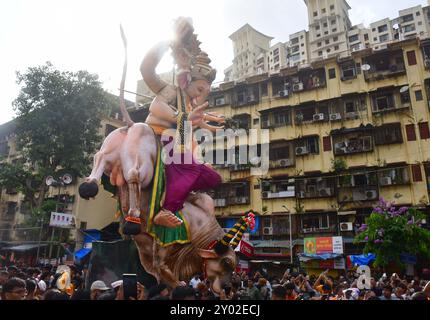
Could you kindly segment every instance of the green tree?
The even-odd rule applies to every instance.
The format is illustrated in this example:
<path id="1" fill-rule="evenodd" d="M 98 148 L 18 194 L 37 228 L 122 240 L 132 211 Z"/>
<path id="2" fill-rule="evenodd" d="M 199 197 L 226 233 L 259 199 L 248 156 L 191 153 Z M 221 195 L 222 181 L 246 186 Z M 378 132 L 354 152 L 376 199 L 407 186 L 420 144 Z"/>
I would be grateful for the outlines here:
<path id="1" fill-rule="evenodd" d="M 73 72 L 56 70 L 48 61 L 45 65 L 30 68 L 24 73 L 17 72 L 17 83 L 22 86 L 18 97 L 14 102 L 14 108 L 16 112 L 16 141 L 23 160 L 13 164 L 3 164 L 0 168 L 0 182 L 2 186 L 14 187 L 24 194 L 32 211 L 36 212 L 42 207 L 48 187 L 44 184 L 44 178 L 49 175 L 53 175 L 61 169 L 70 171 L 79 176 L 88 173 L 91 161 L 90 156 L 95 153 L 96 149 L 100 145 L 101 138 L 98 134 L 102 116 L 110 113 L 117 106 L 118 102 L 113 100 L 111 95 L 107 94 L 102 88 L 98 76 L 84 71 Z"/>
<path id="2" fill-rule="evenodd" d="M 430 258 L 430 232 L 422 227 L 421 223 L 425 216 L 423 213 L 413 208 L 401 207 L 403 208 L 396 208 L 393 202 L 387 202 L 382 198 L 379 204 L 375 207 L 370 217 L 366 219 L 366 223 L 361 226 L 358 234 L 355 239 L 355 243 L 365 242 L 364 253 L 372 253 L 376 255 L 375 267 L 385 267 L 391 263 L 402 266 L 401 257 L 402 254 L 424 255 Z"/>

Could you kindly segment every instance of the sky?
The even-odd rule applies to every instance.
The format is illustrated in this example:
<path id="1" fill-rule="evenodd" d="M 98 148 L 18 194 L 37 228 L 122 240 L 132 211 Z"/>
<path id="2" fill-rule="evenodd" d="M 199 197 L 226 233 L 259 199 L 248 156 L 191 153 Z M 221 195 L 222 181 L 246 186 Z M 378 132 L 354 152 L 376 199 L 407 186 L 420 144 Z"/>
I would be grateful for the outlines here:
<path id="1" fill-rule="evenodd" d="M 15 0 L 1 2 L 0 7 L 0 125 L 14 118 L 12 102 L 18 95 L 20 88 L 16 81 L 16 71 L 24 72 L 30 67 L 41 65 L 50 60 L 57 69 L 72 71 L 85 70 L 99 75 L 105 89 L 117 95 L 122 73 L 123 58 L 123 49 L 118 25 L 123 25 L 128 41 L 129 61 L 126 89 L 135 93 L 137 80 L 142 79 L 138 68 L 146 52 L 159 41 L 170 40 L 172 21 L 179 16 L 187 16 L 193 19 L 195 29 L 202 43 L 201 48 L 209 54 L 213 65 L 218 71 L 217 81 L 223 81 L 223 70 L 230 66 L 233 58 L 233 49 L 229 36 L 247 22 L 260 32 L 275 38 L 271 44 L 287 41 L 290 34 L 309 28 L 306 7 L 303 0 L 175 0 L 76 0 L 72 1 L 60 0 Z M 427 0 L 347 0 L 351 7 L 350 16 L 353 25 L 363 23 L 367 26 L 372 22 L 388 17 L 392 18 L 397 17 L 399 10 L 418 5 L 427 5 Z M 167 54 L 159 66 L 158 72 L 170 71 L 173 67 L 171 57 Z M 134 101 L 134 95 L 127 95 L 127 99 Z"/>

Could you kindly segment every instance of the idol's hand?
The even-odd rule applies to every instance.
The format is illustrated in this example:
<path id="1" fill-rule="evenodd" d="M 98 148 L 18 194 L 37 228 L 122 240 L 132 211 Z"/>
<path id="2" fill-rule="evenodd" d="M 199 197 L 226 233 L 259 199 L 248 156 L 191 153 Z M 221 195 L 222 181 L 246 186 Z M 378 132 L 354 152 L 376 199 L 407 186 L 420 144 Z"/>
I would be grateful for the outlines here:
<path id="1" fill-rule="evenodd" d="M 188 116 L 188 120 L 192 122 L 193 126 L 195 125 L 199 126 L 203 121 L 205 116 L 204 111 L 208 106 L 209 104 L 210 103 L 206 102 L 205 103 L 193 109 L 193 110 Z"/>

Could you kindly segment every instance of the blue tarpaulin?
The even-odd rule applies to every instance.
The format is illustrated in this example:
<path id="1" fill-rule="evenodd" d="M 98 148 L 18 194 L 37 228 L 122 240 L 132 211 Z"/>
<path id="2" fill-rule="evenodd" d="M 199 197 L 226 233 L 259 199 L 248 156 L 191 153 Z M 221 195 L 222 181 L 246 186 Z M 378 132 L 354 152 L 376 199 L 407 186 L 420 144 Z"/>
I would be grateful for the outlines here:
<path id="1" fill-rule="evenodd" d="M 91 249 L 83 248 L 75 252 L 75 258 L 79 260 L 83 258 L 93 250 Z"/>
<path id="2" fill-rule="evenodd" d="M 356 266 L 367 265 L 368 265 L 376 259 L 376 255 L 371 253 L 367 254 L 369 255 L 353 255 L 349 256 L 350 258 L 351 263 Z"/>

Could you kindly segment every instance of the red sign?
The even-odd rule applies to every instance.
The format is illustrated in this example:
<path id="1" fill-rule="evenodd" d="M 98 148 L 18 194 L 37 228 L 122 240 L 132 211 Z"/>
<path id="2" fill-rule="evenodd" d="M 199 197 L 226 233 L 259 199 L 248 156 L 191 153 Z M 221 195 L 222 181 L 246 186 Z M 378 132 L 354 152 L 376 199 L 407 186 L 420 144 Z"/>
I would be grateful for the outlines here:
<path id="1" fill-rule="evenodd" d="M 318 254 L 327 253 L 332 253 L 333 251 L 333 238 L 331 237 L 322 237 L 320 238 L 316 238 L 316 250 Z"/>
<path id="2" fill-rule="evenodd" d="M 253 246 L 249 243 L 245 241 L 242 240 L 240 243 L 240 249 L 239 251 L 243 254 L 248 257 L 253 257 L 254 255 L 254 250 Z"/>

